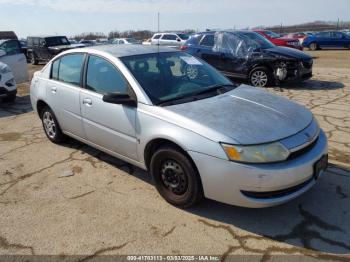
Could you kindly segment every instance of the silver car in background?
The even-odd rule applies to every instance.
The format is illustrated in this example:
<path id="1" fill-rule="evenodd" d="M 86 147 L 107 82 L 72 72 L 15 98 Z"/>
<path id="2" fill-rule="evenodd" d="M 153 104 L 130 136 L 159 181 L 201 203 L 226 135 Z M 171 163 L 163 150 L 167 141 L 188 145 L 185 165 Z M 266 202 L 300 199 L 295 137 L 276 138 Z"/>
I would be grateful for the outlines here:
<path id="1" fill-rule="evenodd" d="M 151 39 L 151 44 L 154 45 L 158 45 L 176 48 L 180 48 L 183 44 L 185 44 L 189 37 L 187 34 L 177 33 L 155 33 Z"/>
<path id="2" fill-rule="evenodd" d="M 47 64 L 42 71 L 35 73 L 31 84 L 30 95 L 33 108 L 38 112 L 48 139 L 57 144 L 67 135 L 150 172 L 158 192 L 170 203 L 177 206 L 188 207 L 198 203 L 203 197 L 234 205 L 249 207 L 265 207 L 280 204 L 299 196 L 313 186 L 327 167 L 327 139 L 311 112 L 302 106 L 286 99 L 247 85 L 237 86 L 205 62 L 188 54 L 163 47 L 125 45 L 117 46 L 112 45 L 70 50 L 60 54 Z"/>

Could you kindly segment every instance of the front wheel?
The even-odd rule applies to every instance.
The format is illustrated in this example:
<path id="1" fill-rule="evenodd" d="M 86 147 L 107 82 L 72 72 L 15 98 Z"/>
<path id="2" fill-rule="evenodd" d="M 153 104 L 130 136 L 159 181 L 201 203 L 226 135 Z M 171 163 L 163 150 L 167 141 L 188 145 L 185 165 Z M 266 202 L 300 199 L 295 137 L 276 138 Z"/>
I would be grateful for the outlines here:
<path id="1" fill-rule="evenodd" d="M 61 130 L 58 122 L 53 112 L 49 107 L 45 107 L 41 112 L 41 117 L 44 130 L 47 137 L 51 142 L 55 143 L 59 143 L 63 141 L 64 139 L 64 135 Z"/>
<path id="2" fill-rule="evenodd" d="M 309 47 L 309 48 L 311 51 L 315 51 L 318 50 L 318 46 L 317 43 L 311 43 Z"/>
<path id="3" fill-rule="evenodd" d="M 150 170 L 156 187 L 160 195 L 168 202 L 173 205 L 186 208 L 194 205 L 200 201 L 203 197 L 203 191 L 199 174 L 187 156 L 178 150 L 172 147 L 163 147 L 156 151 L 152 157 L 150 166 Z"/>
<path id="4" fill-rule="evenodd" d="M 271 82 L 272 84 L 271 74 L 269 70 L 267 68 L 263 67 L 258 67 L 254 69 L 250 72 L 249 79 L 250 84 L 256 87 L 267 87 Z"/>

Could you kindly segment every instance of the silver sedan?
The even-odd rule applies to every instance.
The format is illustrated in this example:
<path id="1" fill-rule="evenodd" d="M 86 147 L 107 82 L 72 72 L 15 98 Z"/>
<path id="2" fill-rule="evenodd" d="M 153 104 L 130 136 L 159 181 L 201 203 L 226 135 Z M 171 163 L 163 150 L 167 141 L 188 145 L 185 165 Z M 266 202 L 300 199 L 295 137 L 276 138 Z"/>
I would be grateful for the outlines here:
<path id="1" fill-rule="evenodd" d="M 230 204 L 248 207 L 265 207 L 280 204 L 299 196 L 313 186 L 327 167 L 327 139 L 311 112 L 302 106 L 281 97 L 247 85 L 236 85 L 203 61 L 185 53 L 162 47 L 148 46 L 100 46 L 91 48 L 69 50 L 57 56 L 40 71 L 35 73 L 31 84 L 30 95 L 33 108 L 38 112 L 48 139 L 55 143 L 62 142 L 65 136 L 69 136 L 150 172 L 157 189 L 167 202 L 177 206 L 188 207 L 197 203 L 204 197 Z"/>

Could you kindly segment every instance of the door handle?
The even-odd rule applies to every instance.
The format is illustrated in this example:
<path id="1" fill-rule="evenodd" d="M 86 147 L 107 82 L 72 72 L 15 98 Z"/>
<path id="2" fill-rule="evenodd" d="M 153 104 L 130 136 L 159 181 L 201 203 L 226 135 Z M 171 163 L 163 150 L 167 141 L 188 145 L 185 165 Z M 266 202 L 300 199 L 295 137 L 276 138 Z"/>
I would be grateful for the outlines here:
<path id="1" fill-rule="evenodd" d="M 84 98 L 86 99 L 83 99 L 83 105 L 86 105 L 91 106 L 92 104 L 92 100 L 88 98 Z"/>
<path id="2" fill-rule="evenodd" d="M 57 91 L 57 87 L 51 87 L 51 91 L 52 93 L 56 93 Z"/>

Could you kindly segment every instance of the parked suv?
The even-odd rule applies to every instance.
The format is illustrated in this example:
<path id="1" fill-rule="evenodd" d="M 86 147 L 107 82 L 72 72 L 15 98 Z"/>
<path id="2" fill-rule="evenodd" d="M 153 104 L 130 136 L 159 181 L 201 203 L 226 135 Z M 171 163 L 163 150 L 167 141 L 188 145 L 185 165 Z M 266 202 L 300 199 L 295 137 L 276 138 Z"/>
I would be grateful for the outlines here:
<path id="1" fill-rule="evenodd" d="M 48 62 L 52 58 L 63 51 L 70 49 L 76 48 L 81 46 L 72 45 L 69 41 L 66 36 L 48 36 L 44 37 L 27 37 L 27 55 L 31 63 L 36 65 L 40 62 Z"/>
<path id="2" fill-rule="evenodd" d="M 312 71 L 313 61 L 312 57 L 301 51 L 289 48 L 276 46 L 262 36 L 252 31 L 228 31 L 224 32 L 205 32 L 192 35 L 186 43 L 181 49 L 204 60 L 219 70 L 225 75 L 231 78 L 244 80 L 248 80 L 252 85 L 262 87 L 292 80 L 304 80 L 312 77 Z"/>
<path id="3" fill-rule="evenodd" d="M 156 33 L 158 34 L 154 34 L 151 40 L 151 44 L 154 45 L 161 45 L 171 47 L 179 47 L 184 44 L 189 37 L 188 35 L 179 33 Z"/>

